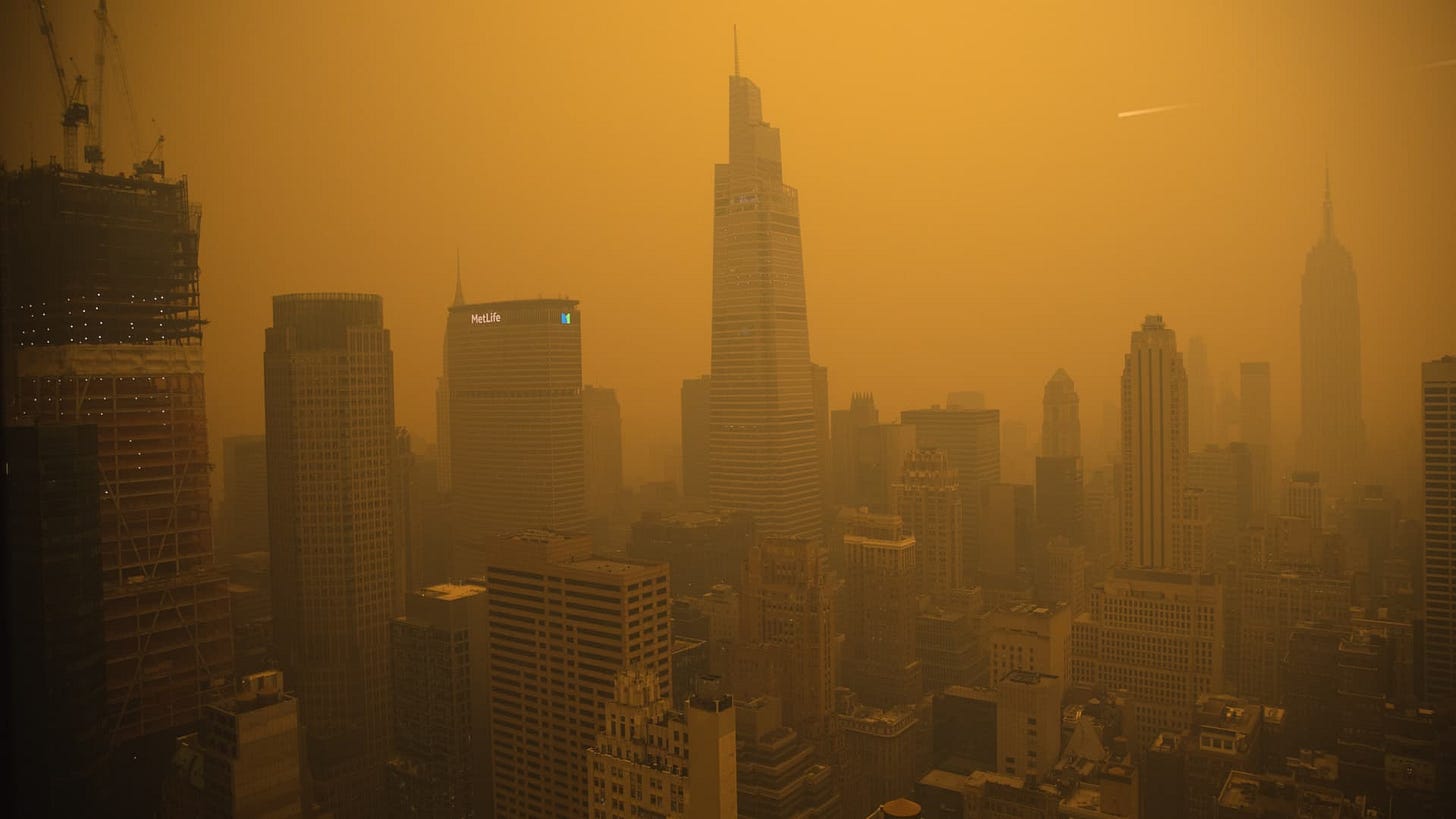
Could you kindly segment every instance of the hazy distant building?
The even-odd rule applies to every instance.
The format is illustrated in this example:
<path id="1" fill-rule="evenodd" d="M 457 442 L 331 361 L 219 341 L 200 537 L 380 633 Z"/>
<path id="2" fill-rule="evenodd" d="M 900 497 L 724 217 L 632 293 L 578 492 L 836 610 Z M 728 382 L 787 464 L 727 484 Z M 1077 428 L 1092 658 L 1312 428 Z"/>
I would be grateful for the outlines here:
<path id="1" fill-rule="evenodd" d="M 486 589 L 471 584 L 441 584 L 419 589 L 406 598 L 404 615 L 391 622 L 393 712 L 393 751 L 387 767 L 387 793 L 392 815 L 492 817 L 490 762 L 488 647 Z"/>
<path id="2" fill-rule="evenodd" d="M 1296 467 L 1318 472 L 1336 495 L 1343 498 L 1360 475 L 1360 464 L 1365 442 L 1362 400 L 1361 328 L 1356 276 L 1349 251 L 1334 237 L 1332 222 L 1332 202 L 1327 174 L 1322 237 L 1307 254 L 1300 312 L 1301 398 L 1301 428 Z"/>
<path id="3" fill-rule="evenodd" d="M 893 487 L 902 480 L 907 457 L 916 449 L 916 431 L 914 426 L 900 424 L 876 424 L 858 429 L 851 483 L 852 491 L 845 505 L 855 507 L 866 507 L 876 512 L 888 512 L 892 501 Z"/>
<path id="4" fill-rule="evenodd" d="M 1249 445 L 1252 462 L 1252 491 L 1254 512 L 1258 515 L 1267 514 L 1270 508 L 1273 478 L 1272 455 L 1273 438 L 1272 429 L 1272 386 L 1269 362 L 1243 362 L 1240 366 L 1240 414 L 1239 418 L 1240 440 Z"/>
<path id="5" fill-rule="evenodd" d="M 1349 623 L 1352 600 L 1349 578 L 1327 576 L 1313 570 L 1282 567 L 1278 570 L 1244 569 L 1231 573 L 1227 584 L 1228 604 L 1226 608 L 1227 668 L 1226 690 L 1266 702 L 1284 702 L 1285 689 L 1280 683 L 1280 665 L 1287 651 L 1290 635 L 1301 622 Z"/>
<path id="6" fill-rule="evenodd" d="M 1044 556 L 1040 563 L 1036 583 L 1037 599 L 1044 604 L 1066 603 L 1075 615 L 1086 610 L 1088 606 L 1086 549 L 1079 543 L 1073 543 L 1066 538 L 1058 536 L 1053 538 L 1046 544 Z"/>
<path id="7" fill-rule="evenodd" d="M 463 306 L 465 302 L 460 272 L 459 257 L 457 250 L 457 272 L 454 295 L 450 307 L 446 312 L 446 324 L 442 347 L 442 373 L 437 382 L 435 401 L 437 436 L 438 475 L 436 480 L 439 491 L 448 495 L 450 489 L 450 482 L 452 474 L 451 459 L 452 448 L 450 432 L 450 420 L 451 406 L 449 380 L 449 343 L 450 315 L 449 310 Z"/>
<path id="8" fill-rule="evenodd" d="M 298 702 L 283 691 L 283 674 L 274 670 L 243 677 L 235 695 L 205 707 L 195 734 L 179 739 L 179 745 L 189 746 L 202 757 L 201 816 L 211 819 L 255 817 L 296 817 L 304 815 L 304 796 L 301 777 Z"/>
<path id="9" fill-rule="evenodd" d="M 637 666 L 657 682 L 659 697 L 670 694 L 669 660 L 671 645 L 667 565 L 592 557 L 590 538 L 543 531 L 526 531 L 503 536 L 486 571 L 491 675 L 491 749 L 495 815 L 514 817 L 589 816 L 589 782 L 586 749 L 595 742 L 609 703 L 615 700 L 617 672 Z"/>
<path id="10" fill-rule="evenodd" d="M 1132 333 L 1131 352 L 1126 356 L 1122 379 L 1122 538 L 1125 563 L 1131 566 L 1158 569 L 1187 569 L 1188 560 L 1180 551 L 1180 526 L 1188 453 L 1188 384 L 1174 332 L 1166 327 L 1161 316 L 1149 315 L 1140 329 Z"/>
<path id="11" fill-rule="evenodd" d="M 783 723 L 779 700 L 771 697 L 758 697 L 748 700 L 737 700 L 735 706 L 737 747 L 738 809 L 741 819 L 797 819 L 801 817 L 839 815 L 841 801 L 834 768 L 819 759 L 814 747 Z"/>
<path id="12" fill-rule="evenodd" d="M 415 488 L 416 468 L 410 433 L 404 427 L 395 427 L 390 466 L 391 525 L 393 542 L 391 551 L 392 569 L 391 617 L 404 614 L 406 594 L 425 585 L 426 561 L 424 550 L 424 527 L 418 494 Z"/>
<path id="13" fill-rule="evenodd" d="M 708 494 L 710 413 L 709 409 L 711 377 L 705 375 L 683 380 L 681 388 L 681 447 L 682 453 L 683 495 L 690 498 L 706 499 Z"/>
<path id="14" fill-rule="evenodd" d="M 980 588 L 954 590 L 932 598 L 930 605 L 922 607 L 915 620 L 915 646 L 920 663 L 924 689 L 928 693 L 933 693 L 948 686 L 986 684 L 987 666 L 984 644 L 984 604 Z"/>
<path id="15" fill-rule="evenodd" d="M 1209 568 L 1221 571 L 1236 558 L 1236 540 L 1239 532 L 1251 524 L 1252 490 L 1252 462 L 1249 449 L 1239 444 L 1231 444 L 1226 447 L 1215 445 L 1190 453 L 1188 462 L 1187 489 L 1201 492 L 1202 511 L 1209 522 L 1207 552 Z"/>
<path id="16" fill-rule="evenodd" d="M 940 597 L 963 585 L 963 510 L 957 473 L 944 450 L 922 450 L 912 451 L 906 458 L 900 481 L 892 487 L 891 513 L 900 516 L 906 531 L 916 539 L 919 593 Z"/>
<path id="17" fill-rule="evenodd" d="M 1303 471 L 1294 473 L 1290 476 L 1286 489 L 1283 513 L 1287 516 L 1307 521 L 1313 532 L 1318 533 L 1323 529 L 1325 503 L 1321 475 L 1316 472 Z"/>
<path id="18" fill-rule="evenodd" d="M 1013 776 L 1047 776 L 1056 764 L 1061 752 L 1061 702 L 1064 689 L 1063 680 L 1055 675 L 1026 670 L 1013 670 L 1002 675 L 995 685 L 998 696 L 996 748 L 999 772 Z"/>
<path id="19" fill-rule="evenodd" d="M 0 322 L 6 377 L 3 385 L 7 422 L 26 420 L 95 425 L 100 486 L 99 522 L 106 644 L 108 743 L 113 747 L 152 736 L 169 748 L 177 730 L 196 722 L 205 703 L 233 676 L 232 635 L 226 579 L 214 566 L 214 541 L 198 261 L 201 213 L 184 180 L 61 171 L 53 162 L 0 173 L 0 276 L 5 286 Z M 112 780 L 128 780 L 124 762 L 148 753 L 134 746 L 113 755 Z"/>
<path id="20" fill-rule="evenodd" d="M 901 795 L 910 793 L 919 777 L 931 764 L 933 727 L 930 723 L 929 703 L 915 703 L 884 709 L 861 705 L 853 693 L 841 687 L 837 693 L 840 699 L 836 706 L 835 733 L 840 746 L 842 773 L 841 791 L 845 816 L 868 816 L 880 805 Z"/>
<path id="21" fill-rule="evenodd" d="M 861 430 L 878 424 L 878 413 L 871 393 L 854 393 L 849 408 L 831 411 L 831 451 L 832 499 L 836 506 L 858 506 L 856 499 L 857 492 L 856 471 L 859 457 L 858 452 Z"/>
<path id="22" fill-rule="evenodd" d="M 1082 458 L 1078 456 L 1041 456 L 1036 459 L 1035 492 L 1035 507 L 1037 527 L 1037 538 L 1040 542 L 1059 535 L 1080 544 L 1085 542 Z"/>
<path id="23" fill-rule="evenodd" d="M 729 162 L 715 166 L 714 191 L 712 358 L 711 370 L 709 499 L 715 507 L 741 509 L 754 514 L 760 531 L 772 535 L 805 536 L 820 534 L 823 521 L 820 448 L 809 344 L 797 192 L 783 182 L 778 130 L 763 120 L 759 87 L 736 72 L 729 79 Z"/>
<path id="24" fill-rule="evenodd" d="M 1424 364 L 1422 368 L 1425 513 L 1424 578 L 1425 662 L 1425 695 L 1432 698 L 1456 694 L 1456 356 L 1447 356 Z"/>
<path id="25" fill-rule="evenodd" d="M 1008 578 L 1014 576 L 1019 568 L 1031 568 L 1036 535 L 1035 516 L 1035 487 L 1000 483 L 990 483 L 982 487 L 977 560 L 975 567 L 979 578 Z"/>
<path id="26" fill-rule="evenodd" d="M 831 514 L 832 507 L 833 476 L 829 388 L 827 368 L 821 365 L 810 363 L 813 392 L 813 411 L 816 446 L 819 464 L 820 498 L 826 520 Z"/>
<path id="27" fill-rule="evenodd" d="M 9 801 L 16 816 L 96 815 L 104 804 L 103 767 L 107 749 L 105 633 L 102 608 L 103 590 L 98 514 L 101 496 L 94 425 L 39 424 L 4 428 L 3 459 L 6 627 L 9 699 L 6 705 L 6 735 L 11 763 Z"/>
<path id="28" fill-rule="evenodd" d="M 341 816 L 366 815 L 380 804 L 383 766 L 388 752 L 390 692 L 389 624 L 394 590 L 392 460 L 395 449 L 393 365 L 389 331 L 384 328 L 382 299 L 378 295 L 324 293 L 274 296 L 273 325 L 265 331 L 264 384 L 268 453 L 272 598 L 276 645 L 288 679 L 295 685 L 307 734 L 307 757 L 316 801 Z"/>
<path id="29" fill-rule="evenodd" d="M 1064 370 L 1059 368 L 1047 382 L 1044 389 L 1041 456 L 1046 457 L 1080 457 L 1082 453 L 1079 401 L 1074 382 Z"/>
<path id="30" fill-rule="evenodd" d="M 581 390 L 583 422 L 585 484 L 587 515 L 593 520 L 608 520 L 618 515 L 623 485 L 622 462 L 622 428 L 620 407 L 614 389 L 586 385 Z"/>
<path id="31" fill-rule="evenodd" d="M 633 526 L 627 554 L 633 558 L 665 563 L 671 565 L 671 584 L 673 595 L 698 595 L 706 593 L 719 583 L 740 584 L 744 564 L 755 536 L 754 520 L 747 513 L 710 511 L 669 514 L 646 513 Z"/>
<path id="32" fill-rule="evenodd" d="M 1112 578 L 1092 588 L 1090 612 L 1077 618 L 1072 625 L 1072 683 L 1126 691 L 1136 726 L 1135 745 L 1145 748 L 1160 731 L 1181 731 L 1188 727 L 1189 707 L 1199 696 L 1224 690 L 1224 591 L 1214 575 L 1121 568 Z"/>
<path id="33" fill-rule="evenodd" d="M 905 533 L 899 516 L 861 513 L 847 522 L 844 539 L 846 567 L 841 620 L 845 628 L 844 682 L 868 705 L 885 708 L 919 701 L 922 691 L 921 669 L 915 645 L 919 579 L 916 539 Z"/>
<path id="34" fill-rule="evenodd" d="M 581 313 L 574 299 L 538 299 L 460 305 L 451 308 L 447 336 L 447 372 L 450 385 L 451 503 L 457 548 L 475 549 L 492 537 L 525 528 L 547 528 L 574 532 L 583 531 L 587 520 L 581 370 Z"/>
<path id="35" fill-rule="evenodd" d="M 734 653 L 733 686 L 745 698 L 768 695 L 781 701 L 784 723 L 812 743 L 825 741 L 833 708 L 838 646 L 835 611 L 835 588 L 824 546 L 817 538 L 761 537 L 750 549 L 740 601 L 741 623 Z"/>
<path id="36" fill-rule="evenodd" d="M 901 413 L 901 422 L 916 428 L 916 445 L 922 449 L 940 449 L 950 457 L 950 465 L 957 470 L 962 502 L 964 541 L 963 573 L 962 583 L 969 585 L 973 573 L 980 569 L 980 523 L 983 487 L 1000 481 L 1000 418 L 998 410 L 953 408 L 936 408 L 905 411 Z"/>
<path id="37" fill-rule="evenodd" d="M 268 549 L 268 503 L 266 438 L 261 435 L 228 436 L 223 439 L 223 497 L 221 507 L 221 539 L 224 545 L 217 551 L 231 554 Z"/>

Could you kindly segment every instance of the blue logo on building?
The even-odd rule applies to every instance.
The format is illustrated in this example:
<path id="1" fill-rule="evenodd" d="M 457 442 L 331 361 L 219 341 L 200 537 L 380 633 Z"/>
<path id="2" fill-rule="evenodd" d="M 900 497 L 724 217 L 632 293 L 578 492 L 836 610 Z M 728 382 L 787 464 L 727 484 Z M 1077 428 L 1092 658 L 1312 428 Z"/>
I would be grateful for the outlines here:
<path id="1" fill-rule="evenodd" d="M 572 318 L 571 313 L 567 312 L 560 313 L 560 321 L 562 325 L 570 325 L 572 322 Z"/>

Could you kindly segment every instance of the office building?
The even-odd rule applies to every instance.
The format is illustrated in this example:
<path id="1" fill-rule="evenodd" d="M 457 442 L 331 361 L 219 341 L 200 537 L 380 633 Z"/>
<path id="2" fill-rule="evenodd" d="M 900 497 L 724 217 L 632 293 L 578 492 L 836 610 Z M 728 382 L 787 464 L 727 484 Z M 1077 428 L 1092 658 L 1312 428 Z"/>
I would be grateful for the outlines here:
<path id="1" fill-rule="evenodd" d="M 1070 684 L 1072 647 L 1071 640 L 1073 613 L 1069 604 L 1064 602 L 1046 606 L 1023 602 L 1003 605 L 990 611 L 987 620 L 987 638 L 990 679 L 997 683 L 1013 671 L 1028 671 L 1049 675 L 1056 678 L 1063 691 Z"/>
<path id="2" fill-rule="evenodd" d="M 755 536 L 754 522 L 746 512 L 706 511 L 663 514 L 648 512 L 632 526 L 632 534 L 627 547 L 627 556 L 638 559 L 666 563 L 671 566 L 672 593 L 676 596 L 705 594 L 720 584 L 740 584 L 744 564 Z"/>
<path id="3" fill-rule="evenodd" d="M 820 497 L 826 519 L 832 510 L 833 474 L 829 388 L 828 383 L 828 371 L 826 367 L 810 363 L 813 398 L 813 408 L 814 428 L 819 468 Z"/>
<path id="4" fill-rule="evenodd" d="M 1044 776 L 1050 773 L 1061 753 L 1061 703 L 1065 683 L 1059 676 L 1029 670 L 1013 670 L 1004 674 L 996 683 L 998 698 L 996 751 L 998 759 L 997 771 L 1012 776 Z"/>
<path id="5" fill-rule="evenodd" d="M 771 696 L 735 702 L 737 747 L 738 815 L 743 819 L 795 819 L 808 816 L 840 816 L 841 797 L 837 786 L 835 769 L 821 760 L 812 745 L 783 723 L 779 701 Z"/>
<path id="6" fill-rule="evenodd" d="M 915 644 L 919 578 L 916 539 L 906 534 L 898 516 L 861 513 L 847 522 L 844 540 L 846 568 L 842 615 L 845 631 L 844 665 L 845 683 L 867 704 L 882 708 L 920 701 L 922 690 L 921 670 Z"/>
<path id="7" fill-rule="evenodd" d="M 478 549 L 492 537 L 521 529 L 544 528 L 575 532 L 584 531 L 587 519 L 581 369 L 581 314 L 576 301 L 568 299 L 536 299 L 459 305 L 450 309 L 446 348 L 447 372 L 450 386 L 451 502 L 457 550 Z"/>
<path id="8" fill-rule="evenodd" d="M 1035 486 L 992 483 L 982 486 L 979 521 L 979 533 L 975 568 L 977 578 L 1002 582 L 1015 576 L 1019 569 L 1032 569 L 1036 542 L 1035 507 Z"/>
<path id="9" fill-rule="evenodd" d="M 451 404 L 449 378 L 449 348 L 450 310 L 465 305 L 460 269 L 459 254 L 457 249 L 457 265 L 454 297 L 446 313 L 445 331 L 442 343 L 441 375 L 437 382 L 435 405 L 437 432 L 436 442 L 438 463 L 436 483 L 440 493 L 448 495 L 452 473 L 451 458 L 452 448 L 450 430 Z"/>
<path id="10" fill-rule="evenodd" d="M 51 164 L 0 172 L 0 264 L 5 286 L 4 312 L 0 325 L 8 376 L 4 387 L 8 419 L 95 425 L 101 493 L 99 522 L 106 644 L 108 742 L 116 762 L 146 754 L 131 742 L 159 738 L 169 753 L 176 730 L 197 722 L 202 706 L 233 676 L 232 637 L 226 579 L 214 566 L 211 476 L 206 420 L 198 258 L 200 207 L 190 201 L 187 183 L 148 173 L 129 177 L 63 171 Z M 113 766 L 113 780 L 132 781 L 122 766 Z"/>
<path id="11" fill-rule="evenodd" d="M 963 532 L 964 517 L 957 473 L 943 450 L 915 450 L 906 457 L 900 481 L 892 487 L 890 513 L 901 517 L 905 531 L 916 539 L 916 561 L 919 575 L 918 592 L 940 599 L 962 586 Z"/>
<path id="12" fill-rule="evenodd" d="M 1082 459 L 1077 456 L 1043 456 L 1037 458 L 1035 464 L 1035 487 L 1036 537 L 1040 544 L 1051 538 L 1060 536 L 1078 544 L 1085 544 Z"/>
<path id="13" fill-rule="evenodd" d="M 1126 357 L 1122 378 L 1122 476 L 1121 509 L 1124 562 L 1131 567 L 1184 570 L 1190 567 L 1188 557 L 1181 553 L 1180 525 L 1188 455 L 1188 386 L 1181 355 L 1177 351 L 1175 332 L 1166 327 L 1160 315 L 1148 315 L 1140 330 L 1132 332 L 1131 351 Z"/>
<path id="14" fill-rule="evenodd" d="M 920 661 L 924 692 L 933 693 L 953 685 L 985 685 L 987 674 L 987 662 L 984 647 L 984 605 L 980 587 L 967 589 L 957 589 L 931 600 L 920 609 L 915 622 L 915 648 Z"/>
<path id="15" fill-rule="evenodd" d="M 1434 698 L 1456 694 L 1456 356 L 1446 356 L 1422 365 L 1422 430 L 1424 461 L 1424 573 L 1423 613 L 1425 624 L 1424 659 L 1425 695 Z"/>
<path id="16" fill-rule="evenodd" d="M 615 389 L 586 385 L 581 390 L 583 420 L 584 460 L 587 514 L 592 521 L 605 521 L 619 515 L 623 485 L 621 415 Z"/>
<path id="17" fill-rule="evenodd" d="M 284 672 L 295 686 L 308 739 L 306 756 L 317 802 L 342 816 L 369 814 L 380 803 L 383 766 L 389 749 L 390 667 L 389 626 L 395 594 L 393 458 L 396 448 L 393 395 L 393 362 L 389 331 L 384 327 L 382 299 L 378 295 L 323 293 L 274 296 L 273 325 L 266 332 L 264 384 L 268 453 L 272 597 L 275 641 Z"/>
<path id="18" fill-rule="evenodd" d="M 922 449 L 940 449 L 946 453 L 957 472 L 962 503 L 964 553 L 962 561 L 962 585 L 972 585 L 975 572 L 980 571 L 980 523 L 983 487 L 1000 481 L 1000 419 L 999 410 L 972 409 L 953 406 L 945 409 L 937 408 L 901 412 L 901 422 L 916 428 L 916 445 Z"/>
<path id="19" fill-rule="evenodd" d="M 835 585 L 828 566 L 826 550 L 818 539 L 762 537 L 750 549 L 740 601 L 741 624 L 734 653 L 733 686 L 743 699 L 769 695 L 781 701 L 783 723 L 814 744 L 825 742 L 834 705 L 838 643 L 835 612 Z"/>
<path id="20" fill-rule="evenodd" d="M 260 435 L 229 436 L 223 439 L 223 492 L 219 538 L 222 543 L 218 551 L 227 555 L 268 549 L 267 460 L 265 436 Z"/>
<path id="21" fill-rule="evenodd" d="M 393 751 L 386 769 L 386 792 L 392 815 L 492 817 L 490 768 L 489 693 L 486 589 L 471 584 L 440 584 L 419 589 L 406 597 L 404 615 L 390 623 L 393 706 Z"/>
<path id="22" fill-rule="evenodd" d="M 1362 403 L 1362 370 L 1360 316 L 1356 276 L 1348 249 L 1334 236 L 1331 193 L 1327 174 L 1322 235 L 1307 254 L 1300 306 L 1301 428 L 1295 467 L 1319 473 L 1336 497 L 1344 497 L 1359 478 L 1365 438 Z"/>
<path id="23" fill-rule="evenodd" d="M 858 450 L 861 430 L 878 424 L 878 413 L 871 393 L 853 393 L 849 408 L 831 411 L 831 451 L 832 497 L 835 506 L 857 506 L 862 505 L 855 502 L 858 490 L 856 472 L 859 459 Z"/>
<path id="24" fill-rule="evenodd" d="M 1263 767 L 1263 708 L 1260 703 L 1226 695 L 1213 695 L 1200 698 L 1194 709 L 1184 760 L 1186 783 L 1183 814 L 1191 819 L 1219 819 L 1218 799 L 1227 778 L 1233 771 L 1260 771 Z"/>
<path id="25" fill-rule="evenodd" d="M 657 684 L 657 697 L 669 696 L 671 640 L 667 565 L 659 563 L 595 558 L 588 537 L 536 530 L 503 535 L 485 572 L 489 618 L 489 664 L 491 679 L 491 761 L 496 817 L 589 816 L 589 783 L 586 751 L 598 738 L 608 704 L 616 700 L 616 673 L 637 666 Z"/>
<path id="26" fill-rule="evenodd" d="M 1285 689 L 1280 683 L 1280 665 L 1287 652 L 1290 636 L 1298 624 L 1305 622 L 1349 623 L 1352 600 L 1351 582 L 1348 578 L 1327 576 L 1317 570 L 1283 567 L 1278 570 L 1237 570 L 1228 575 L 1229 604 L 1226 610 L 1228 669 L 1227 690 L 1265 702 L 1284 702 Z"/>
<path id="27" fill-rule="evenodd" d="M 763 120 L 760 89 L 749 79 L 736 72 L 729 79 L 729 162 L 714 166 L 713 295 L 711 344 L 709 501 L 716 507 L 739 509 L 753 513 L 760 532 L 768 535 L 811 536 L 821 534 L 823 521 L 822 474 L 809 343 L 797 191 L 783 183 L 779 131 Z"/>
<path id="28" fill-rule="evenodd" d="M 1074 383 L 1065 370 L 1059 368 L 1047 382 L 1044 389 L 1041 455 L 1048 458 L 1081 457 L 1082 453 L 1079 402 Z"/>
<path id="29" fill-rule="evenodd" d="M 1222 570 L 1236 559 L 1238 533 L 1252 523 L 1253 483 L 1251 450 L 1240 442 L 1226 446 L 1210 445 L 1189 455 L 1187 479 L 1187 489 L 1201 493 L 1200 510 L 1208 522 L 1206 551 L 1208 568 Z"/>
<path id="30" fill-rule="evenodd" d="M 1216 419 L 1216 409 L 1215 392 L 1210 371 L 1206 344 L 1202 336 L 1192 336 L 1188 341 L 1187 351 L 1184 357 L 1187 389 L 1187 399 L 1185 407 L 1190 449 L 1199 450 L 1210 444 L 1223 443 L 1215 437 Z"/>
<path id="31" fill-rule="evenodd" d="M 1324 527 L 1325 500 L 1320 473 L 1305 471 L 1297 471 L 1292 474 L 1287 483 L 1283 508 L 1283 515 L 1307 521 L 1312 532 L 1319 533 Z"/>
<path id="32" fill-rule="evenodd" d="M 965 774 L 975 770 L 994 770 L 998 769 L 997 727 L 999 695 L 994 688 L 953 685 L 935 693 L 932 702 L 932 755 L 935 766 Z"/>
<path id="33" fill-rule="evenodd" d="M 711 376 L 705 375 L 683 380 L 680 393 L 681 415 L 682 491 L 684 496 L 706 500 L 708 493 L 710 402 Z"/>
<path id="34" fill-rule="evenodd" d="M 1138 747 L 1147 747 L 1160 732 L 1188 729 L 1189 707 L 1199 696 L 1224 690 L 1224 596 L 1222 584 L 1212 575 L 1120 568 L 1110 579 L 1092 587 L 1090 611 L 1072 622 L 1072 683 L 1125 691 L 1132 708 L 1137 733 L 1130 737 Z"/>
<path id="35" fill-rule="evenodd" d="M 880 805 L 901 795 L 910 793 L 920 775 L 931 766 L 932 729 L 928 704 L 914 703 L 883 709 L 862 705 L 851 691 L 841 688 L 837 693 L 835 736 L 839 745 L 844 816 L 868 816 Z"/>
<path id="36" fill-rule="evenodd" d="M 95 426 L 88 425 L 40 424 L 5 428 L 3 456 L 6 628 L 8 635 L 9 697 L 6 722 L 11 762 L 10 804 L 17 815 L 89 815 L 99 812 L 104 801 L 104 765 L 108 739 L 106 717 L 106 661 L 99 520 L 100 490 Z"/>
<path id="37" fill-rule="evenodd" d="M 894 486 L 902 481 L 907 458 L 916 450 L 916 432 L 913 426 L 898 424 L 874 424 L 857 430 L 858 439 L 850 484 L 851 492 L 847 505 L 855 508 L 866 507 L 875 512 L 888 512 L 892 503 Z"/>
<path id="38" fill-rule="evenodd" d="M 1065 602 L 1074 616 L 1088 609 L 1087 580 L 1088 565 L 1084 547 L 1063 537 L 1056 537 L 1047 543 L 1036 581 L 1036 599 L 1048 606 Z"/>

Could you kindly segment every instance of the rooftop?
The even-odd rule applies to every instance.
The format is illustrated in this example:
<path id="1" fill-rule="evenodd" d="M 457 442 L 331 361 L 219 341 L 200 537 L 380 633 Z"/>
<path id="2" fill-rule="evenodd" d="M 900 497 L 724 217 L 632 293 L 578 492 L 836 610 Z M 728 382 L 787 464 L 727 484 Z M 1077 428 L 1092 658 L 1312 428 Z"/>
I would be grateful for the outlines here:
<path id="1" fill-rule="evenodd" d="M 487 591 L 483 586 L 471 584 L 442 583 L 422 588 L 418 592 L 421 596 L 444 600 L 456 600 L 470 597 Z"/>

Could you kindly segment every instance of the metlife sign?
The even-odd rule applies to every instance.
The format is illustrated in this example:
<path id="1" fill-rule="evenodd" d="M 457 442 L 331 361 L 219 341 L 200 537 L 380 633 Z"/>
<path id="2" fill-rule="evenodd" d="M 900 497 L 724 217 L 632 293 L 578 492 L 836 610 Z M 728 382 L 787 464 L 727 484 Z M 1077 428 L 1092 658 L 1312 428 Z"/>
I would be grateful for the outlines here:
<path id="1" fill-rule="evenodd" d="M 484 313 L 471 313 L 470 320 L 472 324 L 491 324 L 500 323 L 502 319 L 501 314 L 497 312 L 488 312 Z"/>

